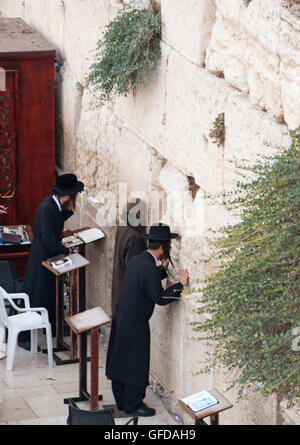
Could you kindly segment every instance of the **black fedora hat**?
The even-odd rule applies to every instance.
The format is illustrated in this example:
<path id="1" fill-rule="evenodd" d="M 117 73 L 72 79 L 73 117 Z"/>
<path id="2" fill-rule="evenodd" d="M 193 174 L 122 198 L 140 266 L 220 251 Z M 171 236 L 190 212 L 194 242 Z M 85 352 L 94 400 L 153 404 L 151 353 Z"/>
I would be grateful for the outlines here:
<path id="1" fill-rule="evenodd" d="M 156 224 L 155 224 L 150 227 L 149 234 L 146 234 L 142 236 L 150 241 L 164 241 L 173 239 L 178 237 L 178 233 L 171 233 L 170 227 L 168 225 L 162 223 Z"/>
<path id="2" fill-rule="evenodd" d="M 70 174 L 64 174 L 58 177 L 56 181 L 56 183 L 52 188 L 52 193 L 62 196 L 70 195 L 81 192 L 84 190 L 84 186 L 83 182 L 77 180 L 77 178 L 75 174 L 68 173 Z"/>

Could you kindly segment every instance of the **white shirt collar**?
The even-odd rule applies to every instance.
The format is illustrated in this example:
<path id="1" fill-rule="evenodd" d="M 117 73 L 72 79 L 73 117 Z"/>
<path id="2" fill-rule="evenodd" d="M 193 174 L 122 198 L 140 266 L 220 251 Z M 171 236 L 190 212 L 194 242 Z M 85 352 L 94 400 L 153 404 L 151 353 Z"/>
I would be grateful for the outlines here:
<path id="1" fill-rule="evenodd" d="M 62 209 L 61 205 L 59 201 L 55 195 L 52 195 L 52 197 L 56 203 L 60 212 L 62 211 Z"/>
<path id="2" fill-rule="evenodd" d="M 160 262 L 155 256 L 155 255 L 152 254 L 152 251 L 151 253 L 148 249 L 147 252 L 151 255 L 152 255 L 155 260 L 156 265 L 158 268 L 161 264 L 161 260 Z"/>

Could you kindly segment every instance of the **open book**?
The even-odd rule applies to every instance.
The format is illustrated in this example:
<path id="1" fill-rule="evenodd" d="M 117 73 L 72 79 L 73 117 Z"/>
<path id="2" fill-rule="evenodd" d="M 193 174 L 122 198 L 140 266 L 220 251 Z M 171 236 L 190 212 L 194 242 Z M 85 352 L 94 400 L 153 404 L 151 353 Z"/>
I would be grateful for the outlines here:
<path id="1" fill-rule="evenodd" d="M 66 268 L 72 265 L 72 262 L 69 256 L 57 259 L 50 261 L 51 266 L 55 269 L 60 272 L 64 270 Z"/>
<path id="2" fill-rule="evenodd" d="M 84 230 L 78 233 L 74 233 L 71 235 L 64 238 L 63 239 L 63 243 L 67 248 L 76 247 L 84 243 L 89 243 L 105 237 L 104 233 L 99 229 L 95 228 L 90 229 Z"/>
<path id="3" fill-rule="evenodd" d="M 197 412 L 203 410 L 216 404 L 219 403 L 217 399 L 207 391 L 202 391 L 200 392 L 192 395 L 181 400 L 194 412 Z"/>
<path id="4" fill-rule="evenodd" d="M 88 229 L 80 232 L 76 235 L 85 243 L 89 243 L 105 237 L 104 233 L 99 229 L 95 228 L 91 228 L 93 229 Z"/>

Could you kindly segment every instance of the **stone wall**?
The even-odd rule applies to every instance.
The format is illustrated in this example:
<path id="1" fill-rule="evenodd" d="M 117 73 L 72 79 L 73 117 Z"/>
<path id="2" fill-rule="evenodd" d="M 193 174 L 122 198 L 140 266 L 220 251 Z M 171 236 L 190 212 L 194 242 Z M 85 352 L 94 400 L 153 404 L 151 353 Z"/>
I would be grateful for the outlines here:
<path id="1" fill-rule="evenodd" d="M 149 196 L 151 191 L 159 191 L 165 198 L 184 192 L 191 212 L 201 209 L 203 226 L 191 228 L 189 222 L 173 228 L 181 234 L 180 240 L 173 243 L 172 254 L 176 264 L 171 276 L 174 280 L 182 266 L 189 269 L 192 283 L 196 278 L 203 277 L 211 268 L 199 266 L 199 260 L 208 247 L 205 240 L 208 229 L 233 221 L 233 216 L 222 206 L 202 206 L 201 197 L 206 193 L 230 190 L 238 177 L 229 160 L 246 158 L 252 161 L 261 153 L 271 154 L 276 146 L 288 145 L 287 128 L 293 129 L 300 125 L 300 18 L 298 1 L 274 0 L 160 0 L 163 21 L 162 58 L 151 85 L 117 101 L 114 105 L 97 107 L 95 98 L 87 85 L 86 78 L 96 44 L 105 26 L 116 14 L 123 0 L 0 0 L 0 13 L 7 17 L 21 16 L 57 48 L 57 166 L 63 171 L 74 171 L 86 185 L 86 191 L 82 194 L 72 226 L 97 226 L 101 218 L 113 217 L 114 209 L 101 202 L 104 192 L 118 192 L 120 182 L 127 184 L 128 193 L 138 190 Z M 190 323 L 198 318 L 195 313 L 198 295 L 169 306 L 157 308 L 151 322 L 152 335 L 151 376 L 153 388 L 160 393 L 170 410 L 189 423 L 175 401 L 179 398 L 205 388 L 215 387 L 226 392 L 226 373 L 196 374 L 205 356 L 206 345 L 196 341 Z M 87 254 L 92 263 L 88 271 L 88 296 L 90 305 L 101 304 L 109 312 L 115 227 L 102 226 L 107 238 L 88 248 Z M 221 422 L 231 424 L 275 424 L 283 420 L 292 424 L 293 415 L 282 417 L 278 413 L 278 403 L 275 396 L 265 401 L 252 396 L 246 401 L 236 403 L 236 391 L 232 390 L 225 394 L 234 404 L 234 408 L 221 415 Z M 225 148 L 219 148 L 209 136 L 214 121 L 221 112 L 225 114 Z M 90 196 L 96 197 L 100 204 L 89 201 Z"/>

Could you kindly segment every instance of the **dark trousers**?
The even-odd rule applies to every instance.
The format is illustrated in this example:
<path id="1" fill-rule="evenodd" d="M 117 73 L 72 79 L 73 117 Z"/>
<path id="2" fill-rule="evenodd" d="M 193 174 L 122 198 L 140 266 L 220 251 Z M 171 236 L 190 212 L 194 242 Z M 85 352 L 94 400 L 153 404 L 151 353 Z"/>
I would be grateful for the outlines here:
<path id="1" fill-rule="evenodd" d="M 114 381 L 112 381 L 112 389 L 118 410 L 122 411 L 131 412 L 135 411 L 141 407 L 143 399 L 145 398 L 146 392 L 146 387 L 142 387 L 144 388 L 129 385 Z"/>

